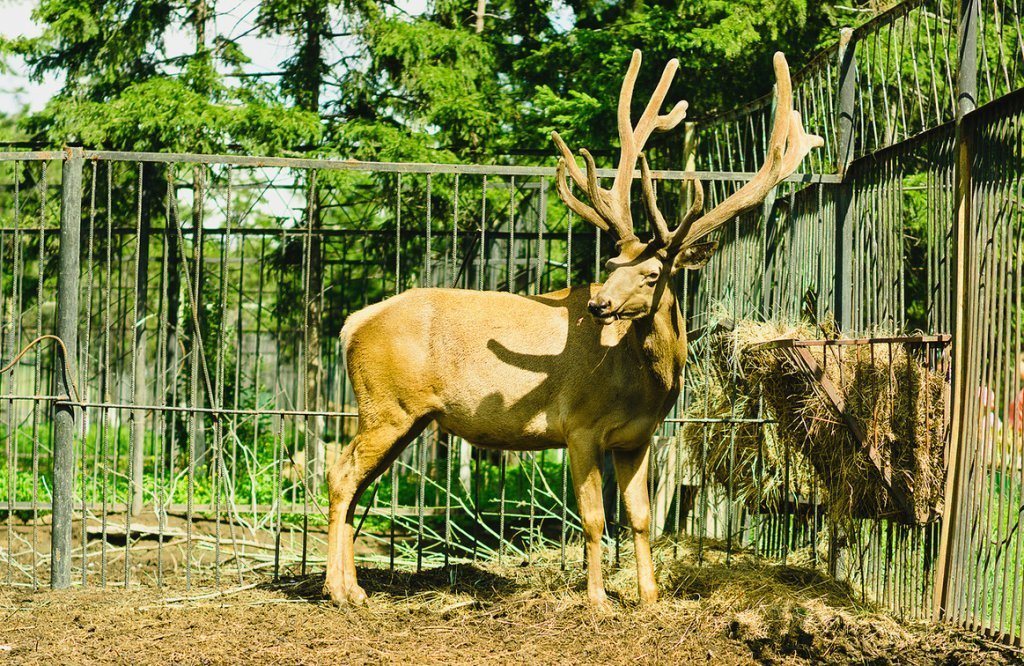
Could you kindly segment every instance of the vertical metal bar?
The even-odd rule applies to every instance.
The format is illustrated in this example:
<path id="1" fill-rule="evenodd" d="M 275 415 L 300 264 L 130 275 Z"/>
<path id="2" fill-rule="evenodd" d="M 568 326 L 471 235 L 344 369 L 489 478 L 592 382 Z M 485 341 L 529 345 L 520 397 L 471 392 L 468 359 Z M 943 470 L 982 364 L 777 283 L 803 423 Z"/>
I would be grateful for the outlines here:
<path id="1" fill-rule="evenodd" d="M 568 448 L 561 451 L 561 521 L 559 542 L 560 554 L 560 568 L 564 571 L 566 567 L 566 560 L 565 556 L 566 546 L 567 516 L 568 512 L 567 503 L 568 477 Z M 571 210 L 567 210 L 565 287 L 570 289 L 572 282 L 572 258 L 573 214 Z M 572 184 L 570 183 L 569 188 L 572 192 Z"/>
<path id="2" fill-rule="evenodd" d="M 396 208 L 395 241 L 395 282 L 394 293 L 397 294 L 401 292 L 401 239 L 402 231 L 401 224 L 402 202 L 402 172 L 397 173 L 396 194 L 396 200 L 395 204 Z"/>
<path id="3" fill-rule="evenodd" d="M 282 523 L 282 505 L 283 463 L 286 449 L 285 440 L 285 416 L 278 416 L 277 436 L 274 443 L 275 478 L 274 483 L 274 533 L 275 537 L 274 546 L 274 560 L 273 575 L 275 580 L 280 579 L 281 569 Z"/>
<path id="4" fill-rule="evenodd" d="M 425 253 L 425 277 L 420 287 L 434 287 L 432 278 L 432 181 L 431 174 L 427 172 L 426 179 L 426 216 L 425 239 L 426 246 Z"/>
<path id="5" fill-rule="evenodd" d="M 236 300 L 235 363 L 233 389 L 233 409 L 240 409 L 243 381 L 242 369 L 244 361 L 245 338 L 244 317 L 245 286 L 246 240 L 243 235 L 239 240 L 239 267 Z M 229 425 L 231 452 L 230 456 L 231 464 L 229 468 L 231 472 L 229 502 L 233 505 L 235 501 L 235 481 L 238 477 L 238 452 L 241 443 L 238 437 L 238 418 L 232 415 Z M 232 190 L 232 170 L 227 172 L 228 188 L 226 217 L 229 224 L 231 220 Z M 256 415 L 253 419 L 253 428 L 254 434 L 258 432 L 260 418 Z M 241 558 L 236 557 L 240 585 L 242 581 Z M 233 512 L 229 510 L 228 520 L 233 533 L 234 527 Z M 254 394 L 253 407 L 258 408 L 258 400 Z M 257 269 L 262 282 L 262 265 Z M 244 214 L 238 219 L 241 225 L 244 221 Z M 261 236 L 261 242 L 265 240 L 265 236 Z M 257 309 L 257 320 L 260 315 Z"/>
<path id="6" fill-rule="evenodd" d="M 14 187 L 14 202 L 13 221 L 14 227 L 12 255 L 11 305 L 4 311 L 4 322 L 7 333 L 4 339 L 4 360 L 12 359 L 20 333 L 21 316 L 15 318 L 15 313 L 20 311 L 20 282 L 22 255 L 22 236 L 19 228 L 20 220 L 20 185 L 21 163 L 15 160 L 13 169 Z M 7 487 L 12 490 L 8 494 L 7 529 L 7 553 L 13 552 L 14 515 L 15 489 L 17 480 L 18 444 L 14 431 L 17 420 L 15 416 L 15 402 L 8 399 L 5 445 L 8 468 Z M 14 395 L 16 384 L 16 372 L 11 372 L 8 376 L 8 395 Z M 9 559 L 6 578 L 7 584 L 11 585 L 13 570 L 13 561 Z"/>
<path id="7" fill-rule="evenodd" d="M 217 330 L 215 377 L 211 399 L 212 407 L 223 408 L 224 395 L 225 353 L 228 346 L 225 337 L 225 322 L 227 313 L 228 249 L 232 235 L 232 165 L 226 165 L 225 170 L 226 197 L 225 202 L 225 233 L 221 236 L 220 249 L 219 294 L 219 312 Z M 220 587 L 222 558 L 221 551 L 222 492 L 221 483 L 225 484 L 225 495 L 229 476 L 224 468 L 223 443 L 223 424 L 220 415 L 213 415 L 214 439 L 212 482 L 212 499 L 215 520 L 214 563 L 215 586 Z M 236 369 L 240 364 L 240 339 L 236 344 Z M 240 244 L 241 251 L 240 268 L 244 259 L 244 237 Z"/>
<path id="8" fill-rule="evenodd" d="M 90 187 L 88 243 L 86 254 L 87 262 L 85 273 L 86 278 L 85 315 L 85 342 L 79 358 L 79 386 L 82 393 L 81 400 L 89 401 L 89 389 L 87 383 L 89 373 L 91 342 L 92 305 L 95 226 L 96 209 L 95 205 L 98 170 L 97 162 L 93 161 L 91 170 Z M 86 444 L 88 440 L 88 432 L 89 414 L 88 409 L 83 409 L 81 424 L 81 494 L 80 499 L 82 516 L 86 516 L 86 506 L 88 493 Z M 81 523 L 81 580 L 83 588 L 87 583 L 88 570 L 87 563 L 87 521 L 83 519 Z"/>
<path id="9" fill-rule="evenodd" d="M 477 290 L 484 290 L 484 275 L 486 271 L 487 262 L 486 255 L 486 226 L 487 188 L 488 180 L 485 174 L 482 180 L 481 207 L 480 218 L 479 255 L 477 271 Z"/>
<path id="10" fill-rule="evenodd" d="M 459 189 L 460 183 L 459 174 L 455 174 L 454 180 L 453 207 L 452 228 L 448 286 L 453 288 L 457 286 L 456 282 L 458 277 L 456 272 L 458 245 L 459 217 Z"/>
<path id="11" fill-rule="evenodd" d="M 59 270 L 57 292 L 57 335 L 64 343 L 67 352 L 58 356 L 58 376 L 63 383 L 63 391 L 74 400 L 70 384 L 75 370 L 73 357 L 78 347 L 80 254 L 83 151 L 80 147 L 68 148 L 62 172 Z M 56 404 L 54 413 L 55 433 L 53 460 L 53 514 L 51 538 L 51 589 L 64 589 L 70 586 L 71 573 L 72 507 L 74 488 L 74 466 L 75 408 L 68 404 Z"/>
<path id="12" fill-rule="evenodd" d="M 263 319 L 264 290 L 266 272 L 267 236 L 261 236 L 260 243 L 259 266 L 257 283 L 256 316 L 256 323 L 254 335 L 254 346 L 252 380 L 253 408 L 259 408 L 260 378 L 263 369 L 262 365 L 263 357 L 261 346 L 263 331 L 262 325 Z M 260 428 L 260 418 L 255 418 L 253 423 L 252 452 L 253 457 L 258 456 Z M 256 510 L 256 493 L 254 484 L 250 484 L 250 504 L 253 515 L 253 522 L 257 521 Z M 276 456 L 277 448 L 276 441 L 271 433 L 273 444 L 273 455 Z M 275 373 L 279 363 L 275 353 Z M 275 501 L 277 501 L 277 495 L 278 483 L 275 487 Z M 277 320 L 279 326 L 280 320 L 278 316 Z M 274 389 L 276 394 L 276 385 Z"/>
<path id="13" fill-rule="evenodd" d="M 481 478 L 481 472 L 480 465 L 483 453 L 483 449 L 474 447 L 472 450 L 473 468 L 473 490 L 474 496 L 473 500 L 474 524 L 479 525 L 481 518 L 480 502 Z M 477 559 L 477 552 L 479 543 L 479 539 L 476 528 L 473 531 L 473 540 L 472 557 L 474 561 Z"/>
<path id="14" fill-rule="evenodd" d="M 145 399 L 146 370 L 146 312 L 148 277 L 150 224 L 150 216 L 144 213 L 144 194 L 143 163 L 138 163 L 136 226 L 135 302 L 133 307 L 132 332 L 133 354 L 131 384 L 132 401 L 136 404 L 143 404 Z M 131 490 L 131 515 L 139 515 L 143 505 L 143 469 L 146 413 L 133 410 L 131 414 L 131 471 L 129 483 Z"/>
<path id="15" fill-rule="evenodd" d="M 425 449 L 426 437 L 422 432 L 417 437 L 417 457 L 418 485 L 416 499 L 417 521 L 417 540 L 416 544 L 417 572 L 422 571 L 423 555 L 423 538 L 425 526 L 425 516 L 424 511 L 427 470 L 427 457 Z M 430 287 L 434 286 L 432 282 L 432 183 L 431 174 L 427 173 L 426 178 L 426 213 L 425 236 L 425 272 L 424 279 L 420 286 Z"/>
<path id="16" fill-rule="evenodd" d="M 853 289 L 853 272 L 854 190 L 847 171 L 849 165 L 853 158 L 855 145 L 854 124 L 857 73 L 856 46 L 851 29 L 847 28 L 840 31 L 839 61 L 838 117 L 836 121 L 838 132 L 837 170 L 844 182 L 836 187 L 835 286 L 834 291 L 836 319 L 841 330 L 850 331 L 853 327 L 852 307 L 854 298 Z"/>
<path id="17" fill-rule="evenodd" d="M 173 176 L 173 167 L 168 165 L 165 172 L 167 187 L 164 199 L 164 233 L 162 237 L 158 335 L 157 340 L 157 380 L 156 394 L 160 403 L 165 405 L 170 397 L 168 393 L 168 375 L 171 369 L 167 347 L 171 339 L 169 332 L 169 268 L 171 261 L 170 229 L 171 225 L 171 203 Z M 154 467 L 155 508 L 157 520 L 157 586 L 163 586 L 163 546 L 166 517 L 166 506 L 170 501 L 170 494 L 165 495 L 165 474 L 173 468 L 173 457 L 170 448 L 173 438 L 168 437 L 168 424 L 173 422 L 173 417 L 169 419 L 166 410 L 157 411 L 158 421 L 154 430 L 154 439 L 159 442 Z M 90 250 L 90 276 L 92 258 Z M 88 306 L 91 311 L 91 299 Z M 88 331 L 86 348 L 88 348 Z"/>
<path id="18" fill-rule="evenodd" d="M 508 242 L 507 249 L 507 273 L 506 284 L 507 290 L 511 293 L 515 293 L 515 224 L 516 202 L 515 198 L 516 188 L 515 176 L 511 176 L 509 184 L 510 193 L 509 196 Z"/>
<path id="19" fill-rule="evenodd" d="M 38 555 L 37 539 L 39 524 L 39 505 L 40 487 L 39 470 L 40 436 L 40 400 L 32 400 L 32 422 L 31 477 L 32 488 L 31 505 L 32 585 L 35 590 L 38 586 Z M 46 257 L 46 240 L 45 236 L 47 193 L 48 180 L 47 176 L 48 162 L 44 161 L 40 165 L 40 178 L 37 184 L 39 207 L 39 226 L 37 264 L 39 268 L 36 286 L 36 303 L 44 302 L 44 284 Z M 42 354 L 40 348 L 36 347 L 34 364 L 33 395 L 41 394 L 42 370 Z M 42 332 L 43 324 L 42 307 L 36 307 L 35 331 L 37 336 Z M 51 531 L 51 549 L 53 536 Z"/>
<path id="20" fill-rule="evenodd" d="M 186 483 L 186 553 L 185 558 L 186 590 L 191 589 L 195 541 L 193 534 L 195 484 L 197 453 L 199 442 L 199 421 L 204 418 L 201 412 L 196 412 L 200 401 L 199 380 L 200 357 L 202 353 L 201 332 L 197 310 L 200 306 L 202 295 L 202 279 L 204 184 L 207 168 L 203 165 L 195 167 L 193 185 L 192 223 L 193 231 L 193 283 L 187 286 L 191 290 L 190 306 L 193 310 L 191 327 L 192 333 L 190 356 L 188 429 Z M 183 258 L 183 264 L 185 268 L 187 281 L 187 260 Z M 184 256 L 184 243 L 181 237 L 181 248 Z M 202 448 L 205 453 L 205 440 Z M 178 233 L 182 232 L 179 224 Z"/>
<path id="21" fill-rule="evenodd" d="M 144 339 L 142 333 L 146 325 L 140 321 L 140 298 L 142 316 L 145 316 L 146 261 L 149 249 L 143 250 L 143 243 L 148 244 L 148 237 L 142 234 L 143 162 L 137 164 L 136 251 L 134 271 L 135 287 L 131 318 L 130 349 L 132 356 L 130 381 L 130 391 L 134 404 L 140 404 L 144 387 L 143 378 L 139 376 L 140 354 L 144 356 L 146 347 L 139 345 Z M 130 581 L 131 517 L 141 512 L 143 494 L 142 490 L 144 429 L 137 426 L 144 423 L 146 413 L 138 410 L 131 410 L 129 414 L 130 419 L 127 488 L 130 498 L 126 498 L 129 505 L 125 513 L 124 585 L 128 588 Z"/>
<path id="22" fill-rule="evenodd" d="M 417 516 L 416 571 L 422 571 L 423 559 L 423 538 L 425 525 L 424 521 L 425 517 L 424 510 L 427 469 L 426 436 L 421 433 L 417 438 L 417 460 L 418 482 L 416 502 Z"/>
<path id="23" fill-rule="evenodd" d="M 951 543 L 959 538 L 957 520 L 960 513 L 960 494 L 964 422 L 966 362 L 970 346 L 969 331 L 973 330 L 973 323 L 967 320 L 968 272 L 972 236 L 970 202 L 971 183 L 970 166 L 970 132 L 964 130 L 963 117 L 976 108 L 977 90 L 977 26 L 981 0 L 961 0 L 958 33 L 957 113 L 958 129 L 957 133 L 956 208 L 956 228 L 953 247 L 955 272 L 953 282 L 954 301 L 950 310 L 955 313 L 952 379 L 950 393 L 952 418 L 945 493 L 946 503 L 937 563 L 933 605 L 933 619 L 938 620 L 942 618 L 949 602 L 951 573 L 949 551 Z"/>
<path id="24" fill-rule="evenodd" d="M 444 565 L 446 569 L 450 563 L 452 528 L 451 519 L 452 497 L 452 474 L 455 457 L 456 436 L 449 433 L 447 442 L 446 461 L 444 534 Z M 451 245 L 449 271 L 449 286 L 455 288 L 456 278 L 457 245 L 459 221 L 459 174 L 455 174 L 454 183 Z"/>
<path id="25" fill-rule="evenodd" d="M 547 180 L 543 178 L 539 182 L 539 198 L 537 222 L 537 235 L 535 281 L 534 294 L 540 294 L 542 290 L 542 276 L 544 272 L 544 231 L 546 223 L 547 207 L 546 186 Z M 536 522 L 536 480 L 538 468 L 537 452 L 529 453 L 531 464 L 529 493 L 530 507 L 528 552 L 527 550 L 528 563 L 532 563 L 535 548 Z M 541 474 L 543 475 L 544 452 L 541 452 Z"/>
<path id="26" fill-rule="evenodd" d="M 535 293 L 538 294 L 542 293 L 542 279 L 545 272 L 545 245 L 544 232 L 546 227 L 547 217 L 547 180 L 542 178 L 539 183 L 539 209 L 537 225 L 537 248 L 535 280 Z"/>
<path id="27" fill-rule="evenodd" d="M 167 356 L 163 361 L 168 384 L 163 398 L 175 407 L 179 406 L 179 387 L 178 374 L 184 363 L 184 358 L 178 358 L 184 351 L 183 340 L 178 313 L 181 295 L 180 268 L 184 261 L 184 248 L 179 239 L 180 223 L 175 182 L 175 168 L 169 165 L 166 173 L 167 193 L 165 205 L 165 260 L 169 266 L 164 268 L 164 291 L 166 304 L 161 326 L 165 331 L 164 351 Z M 184 421 L 184 416 L 172 411 L 165 413 L 164 434 L 169 440 L 165 445 L 168 451 L 165 480 L 170 482 L 166 490 L 165 503 L 170 504 L 175 498 L 176 467 L 179 453 L 179 431 L 178 424 Z M 166 528 L 167 517 L 166 506 L 161 509 L 161 531 Z"/>
<path id="28" fill-rule="evenodd" d="M 394 571 L 396 552 L 396 519 L 399 489 L 398 464 L 397 460 L 391 463 L 390 472 L 390 508 L 389 523 L 390 527 L 389 534 L 389 571 Z M 400 271 L 401 267 L 401 223 L 402 201 L 402 174 L 398 172 L 396 186 L 396 215 L 395 238 L 395 294 L 400 293 L 401 289 Z"/>
<path id="29" fill-rule="evenodd" d="M 313 271 L 322 271 L 322 261 L 313 255 L 320 253 L 317 172 L 314 168 L 308 173 L 305 240 L 303 250 L 303 342 L 302 365 L 306 370 L 303 385 L 303 408 L 308 411 L 316 408 L 319 402 L 321 349 L 319 331 L 321 311 L 316 304 L 320 298 L 313 282 L 322 282 L 321 275 L 314 280 Z M 300 575 L 305 575 L 308 561 L 308 523 L 310 496 L 320 488 L 320 471 L 323 462 L 320 457 L 320 434 L 316 416 L 303 416 L 305 462 L 302 472 L 303 504 Z M 398 283 L 398 274 L 401 194 L 399 185 L 396 236 L 396 290 Z"/>
<path id="30" fill-rule="evenodd" d="M 503 564 L 503 559 L 505 547 L 505 513 L 506 491 L 507 469 L 507 458 L 506 453 L 503 449 L 499 454 L 499 525 L 498 562 L 499 566 Z"/>

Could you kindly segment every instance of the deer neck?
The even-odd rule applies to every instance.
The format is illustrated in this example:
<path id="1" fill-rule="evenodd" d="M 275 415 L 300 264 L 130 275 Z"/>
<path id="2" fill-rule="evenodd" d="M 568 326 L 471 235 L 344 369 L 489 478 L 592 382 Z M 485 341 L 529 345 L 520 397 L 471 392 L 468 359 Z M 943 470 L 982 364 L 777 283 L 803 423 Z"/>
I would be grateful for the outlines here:
<path id="1" fill-rule="evenodd" d="M 651 316 L 636 322 L 633 331 L 653 373 L 667 389 L 676 388 L 686 356 L 686 342 L 682 316 L 677 304 L 675 295 L 670 287 L 666 287 L 658 299 Z"/>

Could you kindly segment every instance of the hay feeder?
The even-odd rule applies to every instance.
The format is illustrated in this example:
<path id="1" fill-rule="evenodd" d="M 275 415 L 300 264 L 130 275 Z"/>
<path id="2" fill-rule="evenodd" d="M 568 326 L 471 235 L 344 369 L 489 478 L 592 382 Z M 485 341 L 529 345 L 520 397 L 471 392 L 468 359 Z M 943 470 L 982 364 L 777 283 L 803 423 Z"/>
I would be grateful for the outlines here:
<path id="1" fill-rule="evenodd" d="M 857 517 L 886 516 L 907 524 L 925 524 L 941 514 L 943 454 L 946 427 L 948 422 L 946 369 L 949 335 L 918 335 L 826 340 L 781 339 L 751 346 L 750 351 L 777 355 L 780 369 L 800 378 L 806 390 L 789 396 L 792 402 L 779 404 L 788 398 L 761 393 L 779 421 L 780 428 L 796 426 L 799 419 L 807 435 L 800 449 L 828 487 L 833 504 L 846 504 L 850 514 Z M 838 420 L 812 432 L 816 427 L 807 428 L 807 412 L 797 415 L 802 397 L 803 408 L 818 411 L 824 405 Z M 848 460 L 837 469 L 834 449 L 840 449 Z M 842 425 L 849 439 L 842 443 Z M 849 494 L 840 499 L 843 485 Z"/>
<path id="2" fill-rule="evenodd" d="M 858 338 L 814 339 L 822 330 L 812 325 L 775 322 L 725 321 L 710 329 L 703 341 L 705 361 L 694 367 L 687 416 L 693 420 L 682 433 L 691 457 L 751 511 L 774 513 L 803 502 L 822 503 L 833 524 L 846 523 L 849 519 L 883 517 L 906 524 L 926 524 L 941 515 L 944 486 L 944 448 L 948 424 L 948 335 L 885 336 Z"/>

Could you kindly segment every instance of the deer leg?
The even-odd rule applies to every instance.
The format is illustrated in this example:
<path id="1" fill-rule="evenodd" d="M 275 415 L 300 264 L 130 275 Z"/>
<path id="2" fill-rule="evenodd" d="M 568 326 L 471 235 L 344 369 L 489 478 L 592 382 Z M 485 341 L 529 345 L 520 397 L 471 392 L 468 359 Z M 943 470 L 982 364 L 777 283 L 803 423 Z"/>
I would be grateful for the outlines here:
<path id="1" fill-rule="evenodd" d="M 589 439 L 574 446 L 570 442 L 569 451 L 570 457 L 569 462 L 584 534 L 588 577 L 587 586 L 589 601 L 600 610 L 610 610 L 604 586 L 602 574 L 602 549 L 601 540 L 603 535 L 605 519 L 601 485 L 601 451 Z"/>
<path id="2" fill-rule="evenodd" d="M 324 591 L 335 603 L 363 603 L 368 596 L 357 583 L 354 553 L 354 532 L 353 519 L 358 498 L 372 480 L 386 469 L 424 426 L 407 416 L 378 425 L 361 427 L 358 433 L 328 473 L 330 500 L 328 535 L 327 572 Z"/>
<path id="3" fill-rule="evenodd" d="M 351 474 L 353 452 L 356 442 L 355 437 L 350 444 L 329 470 L 327 475 L 329 498 L 329 505 L 326 574 L 323 593 L 336 603 L 347 601 L 345 591 L 342 556 L 345 518 L 348 507 L 344 499 Z"/>
<path id="4" fill-rule="evenodd" d="M 617 481 L 622 493 L 625 510 L 633 533 L 639 597 L 643 604 L 654 603 L 657 599 L 658 591 L 654 573 L 650 544 L 650 527 L 651 515 L 648 482 L 649 443 L 632 450 L 614 450 L 613 455 Z"/>

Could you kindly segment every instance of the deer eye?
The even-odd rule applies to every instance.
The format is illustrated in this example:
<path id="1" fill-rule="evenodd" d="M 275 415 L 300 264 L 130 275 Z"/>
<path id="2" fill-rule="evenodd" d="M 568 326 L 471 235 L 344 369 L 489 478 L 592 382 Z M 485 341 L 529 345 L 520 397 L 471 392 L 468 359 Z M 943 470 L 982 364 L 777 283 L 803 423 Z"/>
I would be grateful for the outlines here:
<path id="1" fill-rule="evenodd" d="M 656 271 L 652 271 L 645 274 L 643 279 L 648 283 L 653 283 L 657 282 L 660 274 Z"/>

